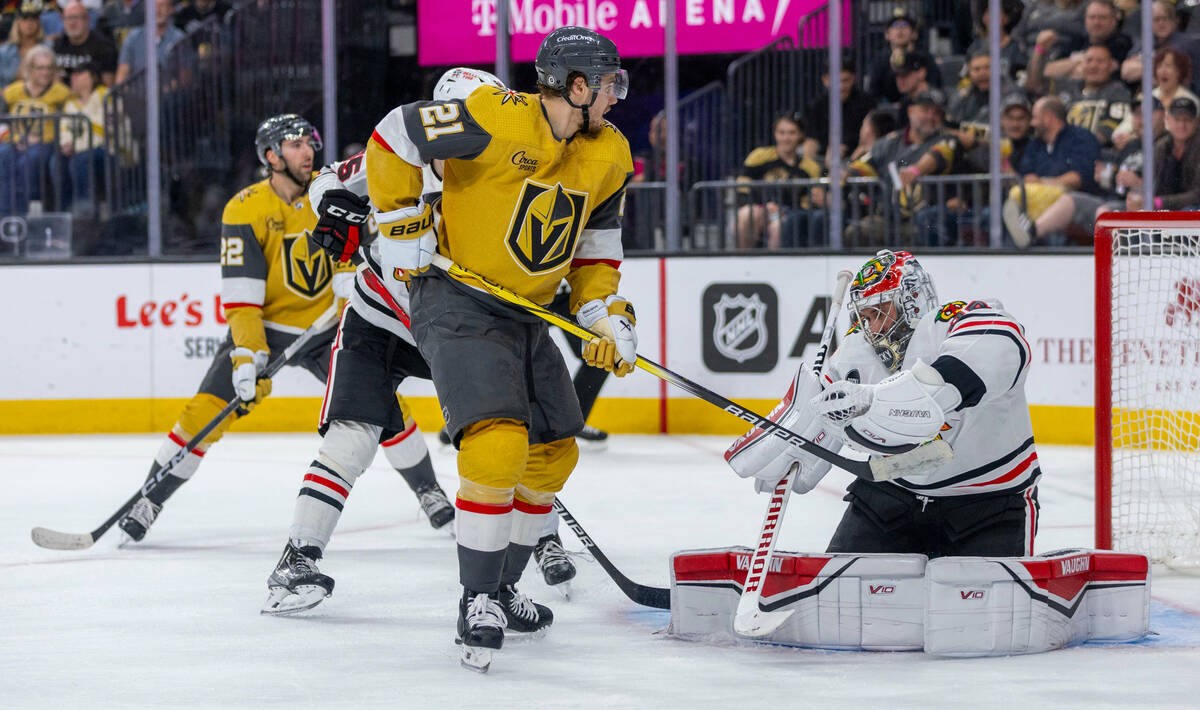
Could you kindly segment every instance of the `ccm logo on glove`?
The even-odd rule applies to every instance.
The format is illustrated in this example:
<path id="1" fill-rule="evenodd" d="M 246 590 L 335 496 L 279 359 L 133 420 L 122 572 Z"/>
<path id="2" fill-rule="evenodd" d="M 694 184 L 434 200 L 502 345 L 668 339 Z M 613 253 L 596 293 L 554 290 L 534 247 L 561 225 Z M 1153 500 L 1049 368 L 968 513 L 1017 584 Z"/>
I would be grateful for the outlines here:
<path id="1" fill-rule="evenodd" d="M 345 209 L 335 205 L 330 205 L 325 208 L 324 212 L 332 216 L 353 224 L 360 224 L 365 223 L 368 215 Z"/>

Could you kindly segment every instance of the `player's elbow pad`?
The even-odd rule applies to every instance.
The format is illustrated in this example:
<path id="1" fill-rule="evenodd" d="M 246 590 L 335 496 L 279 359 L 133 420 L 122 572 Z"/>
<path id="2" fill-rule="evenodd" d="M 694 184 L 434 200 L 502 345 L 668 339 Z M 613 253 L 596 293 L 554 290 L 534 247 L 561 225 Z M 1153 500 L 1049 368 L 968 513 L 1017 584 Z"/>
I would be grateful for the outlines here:
<path id="1" fill-rule="evenodd" d="M 898 373 L 886 379 L 874 387 L 871 405 L 866 412 L 852 420 L 844 429 L 847 442 L 858 449 L 874 453 L 895 454 L 910 450 L 937 437 L 945 422 L 946 412 L 954 410 L 961 402 L 961 395 L 955 386 L 946 383 L 934 368 L 919 360 L 912 369 Z"/>

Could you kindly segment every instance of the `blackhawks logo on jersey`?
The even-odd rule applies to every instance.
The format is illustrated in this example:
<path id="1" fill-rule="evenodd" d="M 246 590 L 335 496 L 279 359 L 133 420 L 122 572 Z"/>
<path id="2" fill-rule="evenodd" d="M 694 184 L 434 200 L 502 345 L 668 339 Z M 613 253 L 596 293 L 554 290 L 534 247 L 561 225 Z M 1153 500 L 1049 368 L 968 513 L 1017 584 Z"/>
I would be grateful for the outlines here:
<path id="1" fill-rule="evenodd" d="M 281 255 L 284 267 L 284 281 L 288 288 L 300 295 L 310 299 L 319 296 L 331 282 L 332 274 L 328 257 L 319 249 L 316 254 L 309 254 L 307 233 L 284 235 L 281 241 Z"/>
<path id="2" fill-rule="evenodd" d="M 589 193 L 566 189 L 561 184 L 543 185 L 527 179 L 523 184 L 521 194 L 512 218 L 506 242 L 511 253 L 527 272 L 534 274 L 554 270 L 572 258 L 582 226 Z"/>

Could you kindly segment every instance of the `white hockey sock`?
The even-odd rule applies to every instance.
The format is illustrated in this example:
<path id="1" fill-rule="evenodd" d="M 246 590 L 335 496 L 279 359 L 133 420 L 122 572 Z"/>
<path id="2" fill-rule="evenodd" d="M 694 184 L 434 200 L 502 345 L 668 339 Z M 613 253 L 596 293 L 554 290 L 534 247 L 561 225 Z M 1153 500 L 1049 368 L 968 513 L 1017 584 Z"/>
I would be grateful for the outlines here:
<path id="1" fill-rule="evenodd" d="M 193 449 L 177 464 L 170 470 L 170 475 L 183 479 L 189 479 L 199 467 L 205 452 L 198 447 Z M 168 434 L 166 439 L 162 443 L 159 450 L 155 456 L 155 461 L 159 466 L 163 466 L 184 447 L 187 442 L 173 429 Z"/>
<path id="2" fill-rule="evenodd" d="M 335 421 L 330 424 L 317 457 L 310 465 L 304 477 L 294 510 L 293 521 L 289 531 L 289 538 L 324 550 L 336 526 L 354 483 L 373 459 L 380 427 L 356 422 Z"/>
<path id="3" fill-rule="evenodd" d="M 560 518 L 557 512 L 553 511 L 546 515 L 539 537 L 539 539 L 550 535 L 557 534 L 559 527 Z"/>

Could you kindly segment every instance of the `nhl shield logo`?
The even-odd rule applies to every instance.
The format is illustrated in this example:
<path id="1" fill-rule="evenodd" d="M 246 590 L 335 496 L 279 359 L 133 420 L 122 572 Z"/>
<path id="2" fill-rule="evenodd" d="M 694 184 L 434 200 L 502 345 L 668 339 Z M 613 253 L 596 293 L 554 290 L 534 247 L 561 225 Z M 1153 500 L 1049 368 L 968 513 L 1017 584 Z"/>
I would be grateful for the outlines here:
<path id="1" fill-rule="evenodd" d="M 774 368 L 778 360 L 777 310 L 778 299 L 773 287 L 765 283 L 711 284 L 702 295 L 703 319 L 703 356 L 706 365 L 714 372 L 767 372 Z"/>
<path id="2" fill-rule="evenodd" d="M 715 322 L 712 334 L 714 346 L 723 356 L 742 364 L 762 353 L 767 343 L 766 313 L 767 307 L 756 293 L 748 297 L 740 293 L 733 297 L 723 293 L 713 307 L 715 314 Z"/>

